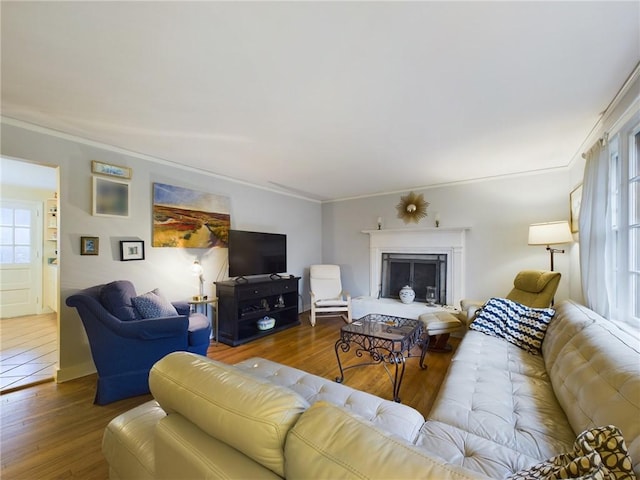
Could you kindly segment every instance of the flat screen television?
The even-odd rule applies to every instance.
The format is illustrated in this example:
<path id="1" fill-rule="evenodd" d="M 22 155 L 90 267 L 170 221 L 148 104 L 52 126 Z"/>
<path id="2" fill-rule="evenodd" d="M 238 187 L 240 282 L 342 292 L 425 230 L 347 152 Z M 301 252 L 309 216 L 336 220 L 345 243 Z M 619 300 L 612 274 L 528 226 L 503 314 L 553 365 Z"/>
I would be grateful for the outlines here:
<path id="1" fill-rule="evenodd" d="M 287 272 L 286 235 L 235 230 L 229 230 L 228 238 L 229 272 L 229 277 L 241 277 L 282 273 Z"/>

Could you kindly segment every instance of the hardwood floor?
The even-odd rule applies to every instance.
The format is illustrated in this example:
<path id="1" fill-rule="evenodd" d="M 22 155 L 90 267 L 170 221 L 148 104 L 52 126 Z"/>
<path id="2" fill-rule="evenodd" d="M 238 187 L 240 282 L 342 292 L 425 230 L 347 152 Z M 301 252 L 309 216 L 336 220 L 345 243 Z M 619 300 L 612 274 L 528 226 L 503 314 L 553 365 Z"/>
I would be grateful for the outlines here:
<path id="1" fill-rule="evenodd" d="M 57 316 L 54 312 L 49 314 L 37 315 L 0 319 L 0 392 L 4 393 L 24 386 L 47 381 L 53 381 L 57 359 Z"/>
<path id="2" fill-rule="evenodd" d="M 60 384 L 48 383 L 0 395 L 0 426 L 1 477 L 8 480 L 35 479 L 108 479 L 108 466 L 101 453 L 102 434 L 108 422 L 117 415 L 152 398 L 148 395 L 122 400 L 106 406 L 93 405 L 96 376 L 92 375 Z M 309 325 L 307 312 L 301 316 L 302 325 L 236 348 L 212 344 L 208 352 L 208 357 L 228 363 L 233 363 L 256 356 L 270 359 L 333 380 L 339 373 L 333 348 L 343 321 L 339 318 L 320 319 L 315 328 Z M 402 402 L 415 408 L 426 416 L 431 407 L 450 361 L 451 353 L 428 353 L 426 363 L 430 366 L 426 371 L 418 367 L 419 358 L 408 359 L 404 379 L 400 393 Z M 392 398 L 392 387 L 381 365 L 348 370 L 345 374 L 344 384 L 388 399 Z M 342 358 L 348 363 L 355 363 L 348 352 Z M 455 349 L 457 339 L 451 339 Z M 412 353 L 419 355 L 419 348 Z"/>

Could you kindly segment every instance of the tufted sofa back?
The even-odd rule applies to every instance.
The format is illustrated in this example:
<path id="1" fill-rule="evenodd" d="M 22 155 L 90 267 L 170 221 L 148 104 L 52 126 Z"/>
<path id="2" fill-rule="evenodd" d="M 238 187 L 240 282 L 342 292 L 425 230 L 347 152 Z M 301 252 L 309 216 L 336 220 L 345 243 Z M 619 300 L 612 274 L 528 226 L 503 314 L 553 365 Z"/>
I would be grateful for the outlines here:
<path id="1" fill-rule="evenodd" d="M 389 401 L 365 392 L 352 389 L 347 386 L 308 373 L 261 358 L 254 357 L 238 363 L 233 366 L 256 377 L 287 388 L 297 393 L 311 404 L 321 401 L 326 401 L 353 411 L 374 425 L 382 428 L 410 442 L 414 441 L 424 421 L 424 417 L 416 410 L 406 405 Z"/>
<path id="2" fill-rule="evenodd" d="M 621 429 L 634 464 L 636 475 L 640 475 L 640 401 L 640 341 L 638 337 L 621 330 L 617 326 L 584 307 L 567 300 L 558 305 L 556 315 L 549 327 L 542 348 L 545 364 L 557 398 L 575 432 L 579 433 L 590 428 L 613 424 Z"/>

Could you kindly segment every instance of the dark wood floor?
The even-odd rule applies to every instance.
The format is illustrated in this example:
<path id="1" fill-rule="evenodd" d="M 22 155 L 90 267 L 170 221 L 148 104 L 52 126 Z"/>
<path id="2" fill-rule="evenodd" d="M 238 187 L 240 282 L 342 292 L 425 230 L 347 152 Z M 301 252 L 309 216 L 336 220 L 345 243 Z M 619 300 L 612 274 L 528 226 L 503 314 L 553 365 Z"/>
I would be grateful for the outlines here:
<path id="1" fill-rule="evenodd" d="M 101 453 L 101 440 L 104 429 L 109 421 L 119 414 L 150 399 L 148 395 L 122 400 L 106 406 L 97 406 L 92 403 L 95 392 L 95 374 L 61 384 L 46 383 L 0 396 L 0 445 L 1 465 L 0 476 L 4 479 L 108 479 L 108 467 Z M 301 316 L 302 325 L 236 348 L 212 344 L 207 356 L 228 363 L 233 363 L 256 356 L 270 359 L 333 380 L 339 374 L 334 351 L 334 345 L 343 321 L 339 318 L 320 319 L 315 327 L 309 326 L 308 313 Z M 449 364 L 451 354 L 429 353 L 427 357 L 428 370 L 421 370 L 418 365 L 419 358 L 408 359 L 406 371 L 400 394 L 403 403 L 411 406 L 427 416 Z M 349 369 L 345 375 L 344 384 L 388 399 L 392 398 L 391 384 L 382 366 Z M 419 356 L 419 348 L 412 352 Z M 346 353 L 345 360 L 352 361 Z"/>

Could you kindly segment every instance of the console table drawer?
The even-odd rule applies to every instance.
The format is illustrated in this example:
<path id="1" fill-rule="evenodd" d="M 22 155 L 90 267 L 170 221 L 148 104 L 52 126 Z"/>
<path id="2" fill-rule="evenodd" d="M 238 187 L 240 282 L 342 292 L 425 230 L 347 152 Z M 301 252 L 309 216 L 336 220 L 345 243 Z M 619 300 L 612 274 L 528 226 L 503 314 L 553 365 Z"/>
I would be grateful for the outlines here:
<path id="1" fill-rule="evenodd" d="M 281 281 L 276 284 L 271 285 L 273 295 L 274 294 L 278 294 L 292 292 L 297 292 L 298 286 L 298 280 L 297 279 L 293 280 L 285 280 Z"/>
<path id="2" fill-rule="evenodd" d="M 237 293 L 240 300 L 250 299 L 254 299 L 268 296 L 272 294 L 272 289 L 270 285 L 246 285 L 239 288 Z"/>

